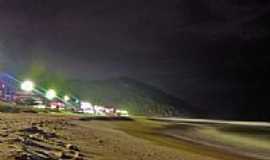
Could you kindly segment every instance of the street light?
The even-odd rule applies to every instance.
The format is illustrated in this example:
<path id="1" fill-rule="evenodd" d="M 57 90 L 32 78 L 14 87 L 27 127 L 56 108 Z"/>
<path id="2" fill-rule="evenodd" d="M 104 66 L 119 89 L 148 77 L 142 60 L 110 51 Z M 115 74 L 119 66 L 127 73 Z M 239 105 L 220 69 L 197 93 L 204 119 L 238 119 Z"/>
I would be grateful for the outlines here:
<path id="1" fill-rule="evenodd" d="M 67 102 L 70 100 L 70 97 L 67 95 L 64 96 L 64 101 Z"/>
<path id="2" fill-rule="evenodd" d="M 46 94 L 46 98 L 50 100 L 54 99 L 57 95 L 55 90 L 51 89 L 49 89 Z"/>
<path id="3" fill-rule="evenodd" d="M 21 88 L 23 91 L 30 92 L 34 90 L 35 86 L 34 82 L 30 81 L 31 80 L 27 80 L 21 83 Z"/>
<path id="4" fill-rule="evenodd" d="M 76 98 L 75 103 L 80 103 L 80 101 L 81 100 L 77 99 Z"/>

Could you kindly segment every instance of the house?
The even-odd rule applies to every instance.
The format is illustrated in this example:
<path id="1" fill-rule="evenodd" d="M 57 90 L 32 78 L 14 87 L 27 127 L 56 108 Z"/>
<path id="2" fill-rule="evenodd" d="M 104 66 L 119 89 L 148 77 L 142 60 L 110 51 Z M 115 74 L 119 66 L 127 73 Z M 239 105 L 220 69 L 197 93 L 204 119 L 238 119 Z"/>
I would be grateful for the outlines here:
<path id="1" fill-rule="evenodd" d="M 5 83 L 4 82 L 0 80 L 0 99 L 4 99 L 5 95 Z"/>
<path id="2" fill-rule="evenodd" d="M 0 100 L 5 101 L 11 102 L 14 101 L 16 92 L 16 87 L 8 84 L 5 81 L 1 80 L 0 81 Z"/>
<path id="3" fill-rule="evenodd" d="M 50 101 L 48 105 L 48 109 L 57 110 L 64 110 L 65 108 L 65 103 L 62 101 L 58 99 L 53 99 L 55 100 Z"/>

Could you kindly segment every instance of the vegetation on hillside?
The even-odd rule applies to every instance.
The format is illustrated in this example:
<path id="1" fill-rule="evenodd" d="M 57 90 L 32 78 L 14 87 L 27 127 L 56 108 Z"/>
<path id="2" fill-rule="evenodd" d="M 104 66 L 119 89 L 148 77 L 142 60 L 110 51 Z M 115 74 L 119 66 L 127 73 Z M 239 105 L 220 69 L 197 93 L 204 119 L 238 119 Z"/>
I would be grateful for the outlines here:
<path id="1" fill-rule="evenodd" d="M 82 98 L 90 101 L 94 104 L 106 105 L 110 105 L 125 109 L 134 114 L 149 115 L 174 116 L 187 114 L 187 108 L 190 106 L 183 101 L 176 98 L 156 88 L 133 79 L 127 78 L 120 78 L 116 79 L 93 81 L 70 81 L 70 89 L 79 94 Z"/>
<path id="2" fill-rule="evenodd" d="M 187 115 L 187 111 L 192 108 L 183 101 L 168 94 L 152 86 L 136 80 L 126 77 L 104 80 L 66 80 L 65 76 L 57 74 L 51 73 L 47 73 L 45 69 L 33 67 L 35 70 L 30 70 L 29 74 L 23 75 L 22 74 L 21 78 L 26 77 L 31 77 L 34 81 L 45 89 L 52 88 L 56 89 L 59 94 L 72 94 L 79 97 L 83 100 L 89 101 L 94 104 L 99 105 L 114 106 L 119 108 L 128 110 L 131 114 L 142 115 L 149 115 L 170 116 Z"/>

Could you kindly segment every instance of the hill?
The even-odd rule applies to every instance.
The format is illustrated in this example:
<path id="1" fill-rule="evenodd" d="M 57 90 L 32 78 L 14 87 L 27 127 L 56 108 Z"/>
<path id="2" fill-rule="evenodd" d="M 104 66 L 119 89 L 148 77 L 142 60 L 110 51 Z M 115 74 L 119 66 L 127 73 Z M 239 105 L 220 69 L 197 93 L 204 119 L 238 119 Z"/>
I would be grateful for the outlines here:
<path id="1" fill-rule="evenodd" d="M 69 89 L 84 99 L 88 100 L 95 104 L 107 105 L 111 105 L 116 106 L 123 109 L 126 109 L 133 114 L 170 116 L 188 115 L 188 110 L 192 108 L 186 103 L 182 100 L 176 98 L 154 87 L 130 78 L 119 78 L 115 79 L 92 81 L 84 81 L 74 80 L 69 82 Z"/>
<path id="2" fill-rule="evenodd" d="M 185 116 L 189 115 L 196 116 L 199 112 L 189 104 L 182 100 L 166 93 L 163 91 L 153 86 L 144 83 L 137 80 L 125 77 L 103 80 L 67 80 L 64 75 L 57 74 L 53 73 L 49 73 L 43 70 L 38 69 L 34 66 L 34 71 L 28 72 L 31 74 L 22 74 L 18 79 L 25 79 L 22 77 L 29 77 L 45 89 L 52 88 L 57 89 L 58 95 L 62 96 L 65 94 L 70 94 L 81 97 L 81 99 L 89 101 L 94 104 L 103 105 L 108 105 L 115 106 L 119 108 L 128 110 L 131 114 L 142 115 L 148 115 L 171 116 Z"/>

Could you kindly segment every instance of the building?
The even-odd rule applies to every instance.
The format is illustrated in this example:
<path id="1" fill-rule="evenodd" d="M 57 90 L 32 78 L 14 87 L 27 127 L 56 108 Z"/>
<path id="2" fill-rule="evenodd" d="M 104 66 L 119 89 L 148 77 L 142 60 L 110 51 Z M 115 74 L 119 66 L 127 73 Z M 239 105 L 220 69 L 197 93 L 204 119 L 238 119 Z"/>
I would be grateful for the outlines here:
<path id="1" fill-rule="evenodd" d="M 0 99 L 4 99 L 5 95 L 5 86 L 4 82 L 0 80 Z"/>
<path id="2" fill-rule="evenodd" d="M 2 101 L 19 104 L 25 105 L 23 104 L 29 105 L 33 105 L 37 103 L 39 102 L 37 101 L 43 101 L 44 103 L 42 96 L 39 96 L 41 95 L 35 93 L 22 91 L 20 88 L 20 82 L 14 78 L 8 75 L 4 74 L 0 74 L 0 100 Z"/>
<path id="3" fill-rule="evenodd" d="M 48 109 L 56 110 L 60 111 L 58 110 L 64 110 L 65 108 L 65 103 L 63 101 L 56 99 L 51 101 L 50 101 L 48 105 Z"/>
<path id="4" fill-rule="evenodd" d="M 9 84 L 7 82 L 0 79 L 0 100 L 5 101 L 11 102 L 15 100 L 16 94 L 16 87 Z"/>

